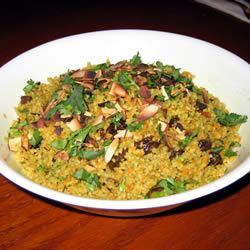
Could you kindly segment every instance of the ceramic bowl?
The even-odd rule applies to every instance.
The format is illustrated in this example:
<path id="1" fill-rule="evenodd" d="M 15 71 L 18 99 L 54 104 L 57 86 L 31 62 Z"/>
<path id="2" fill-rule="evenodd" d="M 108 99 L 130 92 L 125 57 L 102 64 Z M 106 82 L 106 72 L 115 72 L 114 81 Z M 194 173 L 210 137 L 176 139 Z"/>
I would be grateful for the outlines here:
<path id="1" fill-rule="evenodd" d="M 110 30 L 76 35 L 60 39 L 41 45 L 18 56 L 0 68 L 0 152 L 1 156 L 0 165 L 1 174 L 17 185 L 40 196 L 75 207 L 82 210 L 99 214 L 115 216 L 138 216 L 156 213 L 166 210 L 217 191 L 229 185 L 248 173 L 250 169 L 250 121 L 241 126 L 242 145 L 238 158 L 227 174 L 221 178 L 199 188 L 170 196 L 161 198 L 141 200 L 118 201 L 90 199 L 66 194 L 52 190 L 37 184 L 20 174 L 18 166 L 9 154 L 5 139 L 8 128 L 15 117 L 14 108 L 18 103 L 22 94 L 22 89 L 26 81 L 31 78 L 37 81 L 46 81 L 48 76 L 55 76 L 71 69 L 82 68 L 87 62 L 100 63 L 108 58 L 113 62 L 130 58 L 139 50 L 144 62 L 152 62 L 159 60 L 167 64 L 171 64 L 191 72 L 196 76 L 195 83 L 206 88 L 226 104 L 230 111 L 250 116 L 250 68 L 249 64 L 237 56 L 224 49 L 204 41 L 181 35 L 157 31 L 139 30 Z"/>

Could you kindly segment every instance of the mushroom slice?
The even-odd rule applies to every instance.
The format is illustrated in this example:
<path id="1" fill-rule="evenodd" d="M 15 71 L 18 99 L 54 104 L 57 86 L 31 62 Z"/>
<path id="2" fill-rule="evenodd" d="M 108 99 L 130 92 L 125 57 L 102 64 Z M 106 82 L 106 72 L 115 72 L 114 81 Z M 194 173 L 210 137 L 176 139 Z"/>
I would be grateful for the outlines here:
<path id="1" fill-rule="evenodd" d="M 116 138 L 124 138 L 126 134 L 126 130 L 119 130 L 117 131 L 118 133 L 113 137 Z"/>
<path id="2" fill-rule="evenodd" d="M 53 158 L 56 159 L 60 159 L 64 161 L 68 161 L 69 160 L 69 156 L 68 152 L 63 150 L 64 151 L 60 151 L 57 153 L 56 154 Z"/>
<path id="3" fill-rule="evenodd" d="M 94 84 L 90 81 L 82 81 L 84 82 L 80 81 L 76 81 L 76 83 L 80 84 L 82 86 L 88 90 L 91 91 L 95 90 L 94 89 Z"/>
<path id="4" fill-rule="evenodd" d="M 108 108 L 104 107 L 100 109 L 102 110 L 101 111 L 103 115 L 107 118 L 112 116 L 116 114 L 118 112 L 117 109 L 112 108 Z"/>
<path id="5" fill-rule="evenodd" d="M 73 78 L 80 78 L 88 80 L 94 80 L 96 76 L 96 73 L 94 71 L 86 70 L 77 70 L 79 71 L 75 71 L 71 76 Z"/>
<path id="6" fill-rule="evenodd" d="M 119 84 L 115 83 L 113 83 L 110 90 L 109 94 L 110 94 L 114 96 L 127 97 L 128 95 L 127 91 L 120 86 Z"/>
<path id="7" fill-rule="evenodd" d="M 141 121 L 146 120 L 154 116 L 158 111 L 160 107 L 159 105 L 155 104 L 151 104 L 147 106 L 143 108 L 143 109 L 139 114 L 137 118 Z"/>
<path id="8" fill-rule="evenodd" d="M 167 94 L 164 86 L 161 86 L 161 90 L 162 94 L 164 97 L 164 99 L 165 101 L 169 99 L 168 95 Z"/>
<path id="9" fill-rule="evenodd" d="M 81 125 L 79 121 L 75 118 L 72 119 L 72 120 L 66 123 L 66 124 L 70 129 L 70 130 L 74 132 L 75 131 L 79 130 L 81 127 Z"/>
<path id="10" fill-rule="evenodd" d="M 12 138 L 11 137 L 8 141 L 8 145 L 10 150 L 11 151 L 15 152 L 18 151 L 21 145 L 21 136 L 18 137 Z"/>
<path id="11" fill-rule="evenodd" d="M 105 161 L 106 163 L 110 162 L 115 152 L 118 147 L 119 143 L 119 139 L 117 138 L 115 139 L 114 139 L 110 145 L 109 145 L 107 150 L 105 154 Z"/>
<path id="12" fill-rule="evenodd" d="M 98 115 L 100 116 L 97 116 L 93 122 L 93 126 L 97 125 L 103 122 L 104 120 L 104 116 L 102 115 Z"/>

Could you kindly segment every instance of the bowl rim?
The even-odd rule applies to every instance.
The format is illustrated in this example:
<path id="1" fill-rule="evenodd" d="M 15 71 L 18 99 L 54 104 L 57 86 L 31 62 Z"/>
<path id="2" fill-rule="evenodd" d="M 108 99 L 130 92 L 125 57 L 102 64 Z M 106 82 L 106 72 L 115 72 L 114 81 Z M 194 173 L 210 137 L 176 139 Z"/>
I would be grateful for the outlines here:
<path id="1" fill-rule="evenodd" d="M 45 198 L 75 206 L 79 206 L 89 208 L 119 210 L 130 210 L 165 207 L 179 204 L 199 198 L 217 191 L 231 184 L 250 172 L 250 156 L 248 156 L 240 165 L 223 176 L 216 180 L 195 189 L 165 197 L 140 200 L 106 200 L 81 197 L 68 194 L 54 190 L 38 184 L 29 179 L 7 165 L 7 164 L 0 156 L 0 173 L 12 182 L 28 191 L 41 196 Z M 64 37 L 47 42 L 37 46 L 22 53 L 0 67 L 0 74 L 6 68 L 17 62 L 25 55 L 26 55 L 47 46 L 53 46 L 54 43 L 62 42 L 84 36 L 93 35 L 110 32 L 115 33 L 123 32 L 150 33 L 154 32 L 191 40 L 195 42 L 206 44 L 208 46 L 227 54 L 232 57 L 240 63 L 250 68 L 250 65 L 244 60 L 238 56 L 227 50 L 218 46 L 203 40 L 180 34 L 156 30 L 138 29 L 113 29 L 111 30 L 105 30 L 83 33 Z"/>

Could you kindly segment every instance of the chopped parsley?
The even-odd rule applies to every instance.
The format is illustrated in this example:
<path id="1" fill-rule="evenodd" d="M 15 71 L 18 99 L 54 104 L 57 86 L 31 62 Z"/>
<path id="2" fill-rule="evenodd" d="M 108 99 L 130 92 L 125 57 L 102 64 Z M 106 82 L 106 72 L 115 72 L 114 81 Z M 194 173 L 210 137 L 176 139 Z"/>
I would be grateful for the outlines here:
<path id="1" fill-rule="evenodd" d="M 179 145 L 180 149 L 185 149 L 185 148 L 193 139 L 193 138 L 197 136 L 198 132 L 199 131 L 195 131 L 193 132 L 189 135 L 187 135 L 184 139 L 179 142 Z"/>
<path id="2" fill-rule="evenodd" d="M 104 149 L 102 149 L 98 151 L 90 151 L 80 150 L 77 155 L 79 158 L 83 158 L 87 160 L 92 160 L 100 156 L 104 155 L 104 151 L 105 153 Z"/>
<path id="3" fill-rule="evenodd" d="M 67 139 L 60 139 L 52 141 L 51 146 L 56 149 L 58 150 L 62 150 L 65 149 L 66 145 L 67 145 L 68 141 Z"/>
<path id="4" fill-rule="evenodd" d="M 237 153 L 234 148 L 237 147 L 241 146 L 240 143 L 236 142 L 232 142 L 229 146 L 229 147 L 225 152 L 225 156 L 230 157 L 237 156 Z"/>
<path id="5" fill-rule="evenodd" d="M 64 78 L 62 82 L 64 84 L 72 84 L 72 85 L 77 83 L 75 81 L 68 72 L 67 74 L 66 72 L 66 74 L 65 73 Z"/>
<path id="6" fill-rule="evenodd" d="M 224 150 L 224 146 L 220 145 L 222 146 L 213 147 L 211 150 L 213 153 L 219 153 Z"/>

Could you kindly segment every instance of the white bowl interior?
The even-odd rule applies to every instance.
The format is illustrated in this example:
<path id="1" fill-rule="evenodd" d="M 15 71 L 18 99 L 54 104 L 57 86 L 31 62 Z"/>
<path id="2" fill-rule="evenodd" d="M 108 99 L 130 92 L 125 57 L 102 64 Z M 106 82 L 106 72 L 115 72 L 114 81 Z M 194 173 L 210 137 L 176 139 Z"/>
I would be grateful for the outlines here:
<path id="1" fill-rule="evenodd" d="M 196 75 L 194 82 L 199 85 L 203 86 L 225 103 L 230 111 L 250 116 L 250 68 L 249 64 L 231 53 L 212 44 L 188 37 L 170 33 L 139 30 L 117 30 L 113 31 L 93 32 L 69 37 L 51 42 L 26 52 L 12 60 L 0 69 L 0 121 L 0 154 L 4 160 L 0 165 L 0 169 L 3 174 L 19 185 L 26 186 L 28 182 L 24 177 L 20 182 L 20 175 L 15 172 L 16 166 L 15 161 L 5 161 L 7 149 L 5 139 L 8 128 L 15 117 L 14 107 L 18 104 L 24 86 L 27 80 L 31 78 L 36 81 L 46 82 L 47 77 L 58 75 L 70 69 L 75 69 L 83 67 L 87 62 L 98 63 L 104 62 L 108 58 L 113 62 L 130 58 L 139 50 L 144 62 L 149 63 L 159 60 L 167 64 L 172 64 L 183 69 L 191 72 Z M 233 172 L 244 166 L 244 170 L 241 174 L 231 173 L 231 183 L 247 172 L 249 172 L 250 164 L 246 162 L 250 154 L 250 123 L 249 121 L 239 130 L 242 137 L 242 145 L 238 159 L 235 165 L 238 167 Z M 60 199 L 69 203 L 77 205 L 82 204 L 83 206 L 86 199 L 63 194 L 60 194 Z M 41 187 L 33 186 L 33 191 L 39 189 L 40 194 L 50 198 L 53 191 Z M 198 189 L 196 195 L 198 197 L 211 192 L 211 185 L 207 185 L 202 189 Z M 166 205 L 168 199 L 173 204 L 177 201 L 171 197 L 161 198 L 162 202 L 156 204 Z M 227 185 L 227 175 L 219 181 L 223 182 L 217 188 Z M 136 201 L 135 206 L 144 208 L 145 201 Z M 118 207 L 123 208 L 125 203 L 123 202 Z M 176 197 L 183 196 L 184 194 L 174 195 Z M 108 209 L 109 204 L 105 203 Z M 182 198 L 178 198 L 180 202 Z M 128 202 L 125 204 L 133 204 Z"/>

